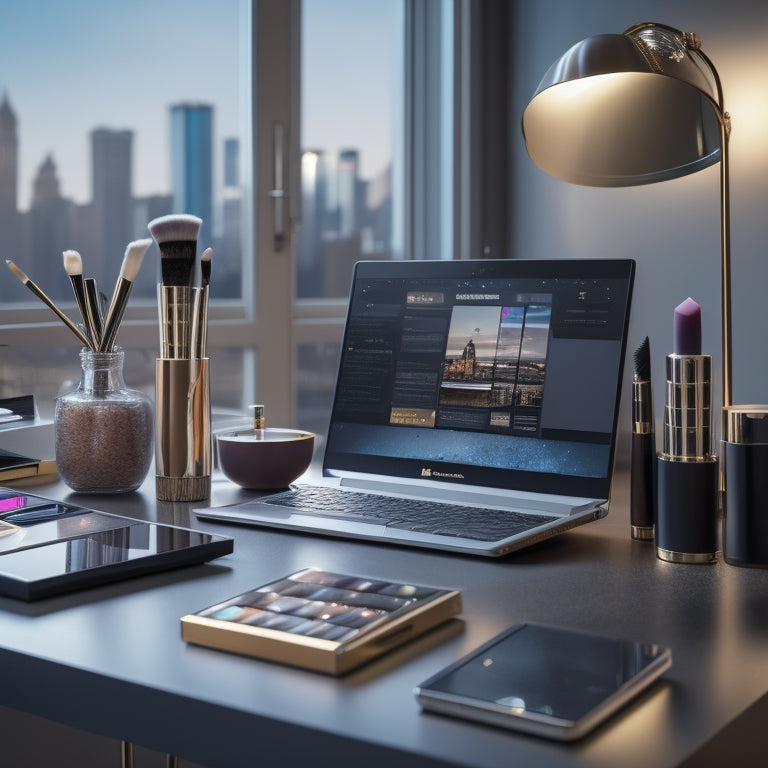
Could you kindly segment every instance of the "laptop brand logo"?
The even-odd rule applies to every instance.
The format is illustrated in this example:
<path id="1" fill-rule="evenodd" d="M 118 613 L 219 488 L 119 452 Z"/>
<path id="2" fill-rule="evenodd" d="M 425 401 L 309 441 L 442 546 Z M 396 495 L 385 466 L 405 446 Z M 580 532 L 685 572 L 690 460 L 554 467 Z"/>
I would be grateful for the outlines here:
<path id="1" fill-rule="evenodd" d="M 421 476 L 423 477 L 434 478 L 464 479 L 464 475 L 461 473 L 447 473 L 436 471 L 434 471 L 430 468 L 421 468 Z"/>

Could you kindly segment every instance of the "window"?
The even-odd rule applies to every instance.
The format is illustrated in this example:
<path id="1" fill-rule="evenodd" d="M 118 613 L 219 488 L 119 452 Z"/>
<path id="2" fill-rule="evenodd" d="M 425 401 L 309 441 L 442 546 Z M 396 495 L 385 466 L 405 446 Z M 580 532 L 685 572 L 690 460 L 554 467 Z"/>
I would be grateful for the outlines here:
<path id="1" fill-rule="evenodd" d="M 244 189 L 251 179 L 243 164 L 251 154 L 241 148 L 250 142 L 250 37 L 239 35 L 243 26 L 250 32 L 250 4 L 232 0 L 212 4 L 203 0 L 139 0 L 130 4 L 105 4 L 84 0 L 36 5 L 14 0 L 5 4 L 0 44 L 7 67 L 0 83 L 0 247 L 9 257 L 73 319 L 80 321 L 70 282 L 62 263 L 62 250 L 75 249 L 83 256 L 83 276 L 93 278 L 102 294 L 111 296 L 128 241 L 149 236 L 146 224 L 154 217 L 174 212 L 191 212 L 203 218 L 198 250 L 210 245 L 215 250 L 211 293 L 214 322 L 238 325 L 239 334 L 212 334 L 213 387 L 216 404 L 240 409 L 256 355 L 254 343 L 238 345 L 252 323 L 250 266 L 245 266 Z M 36 393 L 39 410 L 49 416 L 55 396 L 78 376 L 78 342 L 49 311 L 4 268 L 0 284 L 0 395 Z M 146 254 L 134 286 L 119 343 L 126 348 L 126 374 L 132 386 L 152 390 L 157 349 L 156 286 L 159 276 L 159 255 L 154 244 Z"/>
<path id="2" fill-rule="evenodd" d="M 397 227 L 392 211 L 404 209 L 402 182 L 395 187 L 394 180 L 402 181 L 404 127 L 400 105 L 404 102 L 402 75 L 404 0 L 377 0 L 361 3 L 356 0 L 304 0 L 302 5 L 301 40 L 301 223 L 296 262 L 296 285 L 298 298 L 347 298 L 352 266 L 356 260 L 401 258 L 403 254 L 402 231 Z"/>
<path id="3" fill-rule="evenodd" d="M 60 254 L 66 247 L 81 250 L 86 274 L 93 275 L 106 294 L 111 292 L 127 241 L 146 236 L 146 222 L 170 210 L 200 212 L 207 223 L 198 247 L 214 247 L 209 338 L 214 406 L 245 412 L 249 402 L 265 402 L 269 423 L 325 429 L 353 261 L 362 258 L 466 258 L 484 255 L 466 211 L 484 205 L 477 193 L 471 126 L 471 85 L 486 80 L 466 65 L 478 4 L 455 0 L 141 0 L 125 5 L 85 0 L 45 4 L 46 24 L 39 24 L 40 5 L 14 0 L 4 5 L 0 50 L 14 62 L 0 88 L 0 246 L 72 316 L 76 311 Z M 8 273 L 0 284 L 0 397 L 35 392 L 42 410 L 50 411 L 59 388 L 78 374 L 77 345 L 70 332 Z M 159 259 L 148 251 L 118 339 L 126 351 L 127 384 L 153 390 L 158 341 L 155 291 Z"/>

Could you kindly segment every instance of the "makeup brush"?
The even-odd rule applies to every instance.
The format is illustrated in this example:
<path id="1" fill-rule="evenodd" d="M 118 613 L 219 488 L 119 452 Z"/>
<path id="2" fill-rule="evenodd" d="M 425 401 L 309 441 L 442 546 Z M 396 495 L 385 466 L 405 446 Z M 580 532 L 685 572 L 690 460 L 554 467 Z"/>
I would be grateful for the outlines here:
<path id="1" fill-rule="evenodd" d="M 649 340 L 647 336 L 634 353 L 634 361 L 632 411 L 631 474 L 631 496 L 630 505 L 632 538 L 639 540 L 650 540 L 654 539 L 655 515 L 655 461 L 656 455 L 653 406 L 651 384 L 651 368 Z"/>
<path id="2" fill-rule="evenodd" d="M 208 287 L 210 281 L 211 269 L 212 250 L 209 246 L 203 252 L 201 256 L 200 266 L 201 270 L 201 287 Z"/>
<path id="3" fill-rule="evenodd" d="M 140 267 L 144 254 L 152 242 L 149 238 L 130 242 L 126 250 L 119 277 L 114 290 L 110 306 L 108 310 L 104 324 L 104 329 L 99 348 L 99 352 L 108 352 L 112 351 L 114 344 L 134 281 Z"/>
<path id="4" fill-rule="evenodd" d="M 25 273 L 10 260 L 6 260 L 6 264 L 13 273 L 20 281 L 24 285 L 50 308 L 78 338 L 84 345 L 93 351 L 96 351 L 92 342 L 55 304 Z"/>
<path id="5" fill-rule="evenodd" d="M 87 302 L 84 284 L 81 254 L 74 250 L 65 250 L 63 253 L 63 264 L 72 284 L 74 294 L 82 320 L 85 329 L 92 342 L 93 346 L 98 346 L 99 342 L 98 337 L 95 336 L 94 329 L 90 321 L 90 317 L 87 308 Z"/>
<path id="6" fill-rule="evenodd" d="M 202 220 L 197 217 L 186 214 L 160 216 L 149 223 L 148 227 L 161 252 L 161 272 L 163 286 L 184 286 L 191 287 L 193 281 L 197 239 Z"/>
<path id="7" fill-rule="evenodd" d="M 162 283 L 159 289 L 161 353 L 163 358 L 183 359 L 190 357 L 192 316 L 191 289 L 193 279 L 198 235 L 202 219 L 188 214 L 179 214 L 160 217 L 151 221 L 148 227 L 160 250 Z"/>
<path id="8" fill-rule="evenodd" d="M 195 292 L 193 312 L 193 322 L 192 335 L 194 356 L 198 358 L 206 357 L 207 345 L 207 326 L 208 304 L 209 285 L 211 273 L 211 266 L 212 250 L 209 246 L 201 255 L 200 266 L 201 280 L 199 289 Z"/>
<path id="9" fill-rule="evenodd" d="M 86 305 L 89 319 L 93 332 L 93 339 L 95 344 L 100 344 L 103 328 L 103 317 L 101 303 L 101 299 L 98 290 L 95 278 L 85 278 Z"/>

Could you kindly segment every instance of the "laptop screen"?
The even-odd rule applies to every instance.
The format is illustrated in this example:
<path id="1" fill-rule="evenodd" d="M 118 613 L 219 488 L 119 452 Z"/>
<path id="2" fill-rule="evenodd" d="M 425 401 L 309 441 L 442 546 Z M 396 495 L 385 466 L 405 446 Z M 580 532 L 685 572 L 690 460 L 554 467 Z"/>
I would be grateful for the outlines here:
<path id="1" fill-rule="evenodd" d="M 605 499 L 609 494 L 634 266 L 633 260 L 586 260 L 400 261 L 358 263 L 355 269 L 324 461 L 325 474 L 349 471 Z"/>

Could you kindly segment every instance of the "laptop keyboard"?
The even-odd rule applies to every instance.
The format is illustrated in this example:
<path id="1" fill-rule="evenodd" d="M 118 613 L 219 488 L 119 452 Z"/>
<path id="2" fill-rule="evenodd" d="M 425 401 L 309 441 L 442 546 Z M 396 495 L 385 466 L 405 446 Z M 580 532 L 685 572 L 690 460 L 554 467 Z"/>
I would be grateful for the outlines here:
<path id="1" fill-rule="evenodd" d="M 419 499 L 393 497 L 361 492 L 352 492 L 318 486 L 305 486 L 260 499 L 261 502 L 290 508 L 300 512 L 330 517 L 374 523 L 400 529 L 487 541 L 496 541 L 531 529 L 558 519 L 554 516 L 536 515 L 513 511 L 471 507 Z"/>

